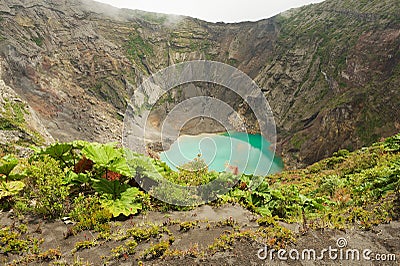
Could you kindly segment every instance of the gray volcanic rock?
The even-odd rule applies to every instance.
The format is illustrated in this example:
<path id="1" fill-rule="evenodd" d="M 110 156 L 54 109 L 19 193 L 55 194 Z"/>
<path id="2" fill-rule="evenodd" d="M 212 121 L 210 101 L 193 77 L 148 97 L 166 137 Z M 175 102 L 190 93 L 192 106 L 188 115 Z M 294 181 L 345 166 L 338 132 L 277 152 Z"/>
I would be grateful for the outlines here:
<path id="1" fill-rule="evenodd" d="M 32 109 L 47 131 L 56 139 L 63 141 L 78 139 L 104 142 L 121 140 L 123 121 L 126 106 L 135 89 L 147 76 L 175 63 L 199 59 L 214 60 L 232 65 L 249 75 L 262 89 L 274 113 L 278 134 L 278 149 L 290 166 L 310 164 L 341 148 L 354 149 L 400 131 L 399 55 L 400 35 L 400 8 L 397 0 L 358 2 L 347 0 L 333 0 L 292 10 L 266 20 L 231 24 L 206 22 L 191 18 L 115 8 L 87 0 L 62 1 L 16 0 L 5 0 L 0 3 L 0 56 L 3 62 L 2 78 L 7 86 L 16 92 Z M 257 122 L 249 111 L 240 110 L 240 103 L 234 95 L 226 94 L 222 99 L 242 113 L 251 132 L 257 132 Z M 159 107 L 160 119 L 183 98 L 175 95 L 172 100 Z M 202 88 L 201 92 L 216 97 L 211 88 Z M 219 125 L 210 123 L 207 132 L 217 131 Z M 186 131 L 195 135 L 197 128 L 188 124 Z M 198 131 L 206 131 L 203 125 Z"/>

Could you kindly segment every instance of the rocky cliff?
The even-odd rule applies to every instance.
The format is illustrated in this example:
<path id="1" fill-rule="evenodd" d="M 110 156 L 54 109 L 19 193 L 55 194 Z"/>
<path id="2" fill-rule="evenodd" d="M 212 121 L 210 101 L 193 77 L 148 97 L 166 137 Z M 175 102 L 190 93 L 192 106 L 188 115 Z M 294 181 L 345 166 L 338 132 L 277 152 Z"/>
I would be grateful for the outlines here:
<path id="1" fill-rule="evenodd" d="M 197 59 L 213 60 L 230 64 L 245 72 L 262 88 L 273 110 L 278 130 L 279 151 L 291 166 L 311 163 L 341 148 L 354 149 L 371 143 L 381 137 L 393 134 L 400 130 L 400 52 L 400 3 L 396 0 L 371 1 L 333 0 L 288 11 L 275 17 L 260 21 L 231 24 L 206 22 L 191 18 L 119 9 L 86 0 L 61 1 L 17 0 L 5 0 L 0 3 L 0 52 L 3 88 L 7 87 L 21 97 L 43 127 L 37 130 L 42 136 L 48 132 L 55 139 L 66 141 L 77 139 L 95 140 L 100 142 L 120 140 L 126 103 L 137 85 L 146 77 L 160 69 L 175 63 Z M 228 99 L 234 105 L 235 97 Z"/>

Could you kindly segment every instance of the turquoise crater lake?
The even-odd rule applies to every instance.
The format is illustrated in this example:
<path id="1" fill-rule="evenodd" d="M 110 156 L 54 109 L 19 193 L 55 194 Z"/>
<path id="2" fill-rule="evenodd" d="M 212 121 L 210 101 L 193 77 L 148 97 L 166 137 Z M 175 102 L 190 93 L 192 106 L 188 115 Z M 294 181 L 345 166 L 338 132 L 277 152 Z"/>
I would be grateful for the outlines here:
<path id="1" fill-rule="evenodd" d="M 240 132 L 229 132 L 221 134 L 204 134 L 193 136 L 184 135 L 179 137 L 171 146 L 169 150 L 160 153 L 160 159 L 166 163 L 174 170 L 186 163 L 192 161 L 200 155 L 208 166 L 209 170 L 214 170 L 218 172 L 231 171 L 232 167 L 237 167 L 239 173 L 252 174 L 262 176 L 279 172 L 283 170 L 283 163 L 281 159 L 275 156 L 273 151 L 270 148 L 271 144 L 259 134 L 254 135 Z"/>

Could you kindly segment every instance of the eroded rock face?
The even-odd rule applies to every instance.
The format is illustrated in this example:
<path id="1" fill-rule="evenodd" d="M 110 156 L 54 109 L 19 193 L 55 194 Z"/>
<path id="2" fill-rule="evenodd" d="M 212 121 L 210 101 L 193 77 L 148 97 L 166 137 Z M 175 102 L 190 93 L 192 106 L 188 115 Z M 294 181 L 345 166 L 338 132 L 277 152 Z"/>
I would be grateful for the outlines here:
<path id="1" fill-rule="evenodd" d="M 348 4 L 349 0 L 329 1 L 294 10 L 266 20 L 233 24 L 218 23 L 214 24 L 190 18 L 118 9 L 86 0 L 63 1 L 15 0 L 5 0 L 0 3 L 0 56 L 4 62 L 2 77 L 6 85 L 16 92 L 30 107 L 48 132 L 56 139 L 63 141 L 78 139 L 104 142 L 121 140 L 123 117 L 127 102 L 143 79 L 163 68 L 176 63 L 198 59 L 215 60 L 233 65 L 249 75 L 262 88 L 273 110 L 278 131 L 279 149 L 290 166 L 308 164 L 324 157 L 341 148 L 353 149 L 370 143 L 382 136 L 390 135 L 400 130 L 399 55 L 400 36 L 399 7 L 395 0 L 386 1 L 384 5 L 378 2 Z M 254 120 L 248 115 L 248 124 L 256 128 Z M 234 98 L 228 95 L 225 100 L 234 103 Z M 195 129 L 188 124 L 188 132 L 195 133 Z"/>
<path id="2" fill-rule="evenodd" d="M 4 81 L 0 78 L 0 125 L 1 123 L 0 132 L 0 143 L 2 144 L 3 152 L 18 153 L 21 157 L 26 155 L 31 152 L 25 146 L 33 143 L 39 145 L 44 144 L 48 144 L 54 141 L 52 137 L 37 116 L 35 111 L 10 87 L 6 85 Z M 6 67 L 7 63 L 0 59 L 0 77 L 1 75 Z"/>

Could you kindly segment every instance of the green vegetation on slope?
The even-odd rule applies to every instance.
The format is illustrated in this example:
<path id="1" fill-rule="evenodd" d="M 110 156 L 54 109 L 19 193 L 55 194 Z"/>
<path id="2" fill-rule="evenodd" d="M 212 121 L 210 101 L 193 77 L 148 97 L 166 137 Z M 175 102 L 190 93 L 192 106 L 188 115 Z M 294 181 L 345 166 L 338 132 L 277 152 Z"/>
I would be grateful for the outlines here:
<path id="1" fill-rule="evenodd" d="M 8 155 L 2 158 L 0 170 L 3 177 L 2 184 L 2 209 L 14 208 L 16 203 L 26 202 L 34 197 L 38 202 L 31 211 L 55 218 L 65 214 L 69 211 L 65 206 L 84 204 L 84 196 L 106 209 L 115 217 L 122 215 L 128 216 L 136 213 L 143 209 L 171 208 L 163 205 L 140 189 L 137 182 L 150 181 L 159 182 L 160 175 L 170 181 L 180 185 L 202 185 L 221 177 L 226 182 L 234 180 L 233 174 L 209 172 L 199 157 L 189 164 L 191 170 L 172 171 L 165 163 L 118 148 L 113 143 L 101 144 L 76 141 L 69 143 L 56 143 L 44 149 L 35 149 L 35 153 L 28 159 L 17 159 Z M 264 216 L 275 216 L 290 222 L 301 221 L 304 217 L 321 221 L 332 222 L 335 226 L 337 221 L 332 221 L 328 217 L 340 217 L 355 222 L 363 217 L 354 217 L 354 211 L 363 213 L 369 219 L 361 221 L 368 224 L 376 219 L 380 222 L 386 221 L 395 215 L 390 203 L 398 197 L 400 166 L 400 134 L 372 146 L 355 152 L 340 150 L 331 157 L 301 170 L 289 171 L 266 177 L 242 175 L 237 185 L 227 194 L 221 195 L 215 204 L 226 202 L 238 202 L 247 208 Z M 18 189 L 21 193 L 5 193 L 7 184 L 14 181 L 24 182 Z M 382 204 L 377 203 L 388 203 L 387 208 L 382 208 Z M 373 203 L 378 205 L 379 209 L 369 205 Z M 24 191 L 24 186 L 30 187 Z"/>
<path id="2" fill-rule="evenodd" d="M 7 131 L 14 135 L 18 136 L 16 143 L 9 143 L 5 142 L 0 144 L 0 153 L 12 153 L 16 151 L 15 145 L 27 146 L 33 144 L 38 145 L 42 145 L 44 141 L 43 137 L 38 133 L 34 131 L 27 126 L 27 122 L 25 116 L 29 114 L 29 112 L 25 103 L 18 101 L 10 100 L 6 100 L 4 105 L 0 114 L 0 131 Z"/>
<path id="3" fill-rule="evenodd" d="M 35 153 L 28 159 L 17 159 L 7 154 L 0 162 L 0 206 L 2 211 L 13 209 L 16 216 L 20 217 L 29 214 L 52 219 L 67 215 L 75 222 L 68 234 L 74 235 L 83 230 L 92 230 L 99 233 L 97 240 L 86 241 L 76 243 L 74 252 L 98 245 L 98 240 L 106 241 L 111 238 L 110 223 L 112 217 L 128 217 L 144 210 L 164 211 L 174 209 L 188 209 L 162 203 L 139 188 L 137 180 L 157 181 L 160 174 L 167 179 L 181 185 L 195 185 L 204 184 L 219 177 L 227 181 L 232 180 L 232 174 L 209 172 L 199 158 L 188 165 L 193 171 L 172 172 L 164 163 L 119 148 L 114 144 L 101 144 L 75 141 L 70 143 L 56 143 L 46 148 L 40 149 L 35 148 Z M 400 218 L 400 133 L 381 142 L 354 152 L 340 150 L 331 157 L 301 170 L 287 171 L 267 177 L 260 177 L 245 175 L 240 176 L 240 180 L 228 194 L 220 195 L 213 205 L 235 202 L 262 216 L 257 222 L 263 227 L 255 231 L 236 231 L 222 235 L 208 248 L 213 252 L 230 249 L 235 240 L 242 237 L 252 239 L 259 237 L 269 240 L 271 246 L 283 247 L 287 241 L 292 241 L 292 233 L 278 225 L 277 221 L 302 223 L 304 231 L 310 228 L 337 228 L 356 227 L 367 230 L 378 224 Z M 138 242 L 167 232 L 169 240 L 152 245 L 140 254 L 142 258 L 177 255 L 168 248 L 174 240 L 167 228 L 154 225 L 148 227 L 134 227 L 121 235 L 113 235 L 118 241 L 134 238 L 114 250 L 117 257 L 127 254 L 133 254 Z M 20 237 L 24 232 L 6 227 L 0 230 L 0 241 L 4 247 L 0 251 L 5 254 L 9 253 L 40 254 L 39 242 L 30 244 Z M 198 222 L 180 222 L 180 230 L 190 231 Z M 235 227 L 235 221 L 227 220 L 220 225 Z M 262 185 L 255 186 L 260 180 Z"/>
<path id="4" fill-rule="evenodd" d="M 284 93 L 289 98 L 283 114 L 291 119 L 278 118 L 285 123 L 293 140 L 284 149 L 286 153 L 293 154 L 293 159 L 310 163 L 327 157 L 334 151 L 340 148 L 355 149 L 363 145 L 368 146 L 379 140 L 379 136 L 387 136 L 396 133 L 395 124 L 397 115 L 395 110 L 400 100 L 397 92 L 399 75 L 395 71 L 398 64 L 398 45 L 397 30 L 399 26 L 398 14 L 400 9 L 397 1 L 366 1 L 328 0 L 321 3 L 303 7 L 283 13 L 275 17 L 279 30 L 276 47 L 277 63 L 273 63 L 278 71 L 282 68 L 290 73 L 288 79 L 283 76 L 274 77 L 276 71 L 267 71 L 266 75 L 275 78 L 267 85 L 277 89 L 284 89 L 283 83 L 292 90 Z M 342 134 L 330 134 L 333 127 L 338 127 Z M 322 146 L 323 153 L 312 152 Z M 325 126 L 318 119 L 324 119 Z M 306 120 L 312 116 L 315 120 Z M 297 141 L 303 138 L 303 142 Z"/>

